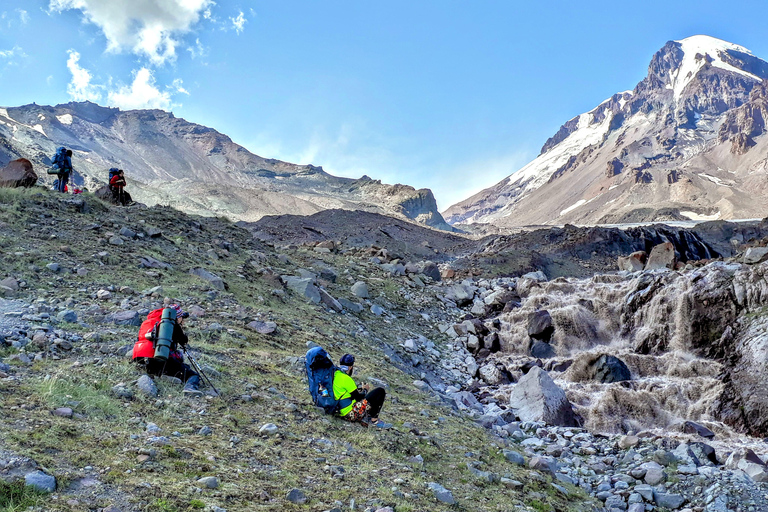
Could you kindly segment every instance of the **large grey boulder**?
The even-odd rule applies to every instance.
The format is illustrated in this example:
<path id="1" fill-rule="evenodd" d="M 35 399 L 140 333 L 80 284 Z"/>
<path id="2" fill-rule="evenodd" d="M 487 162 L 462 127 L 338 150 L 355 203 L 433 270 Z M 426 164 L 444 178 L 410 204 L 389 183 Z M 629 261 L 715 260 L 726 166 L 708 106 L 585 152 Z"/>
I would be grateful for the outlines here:
<path id="1" fill-rule="evenodd" d="M 551 425 L 572 427 L 579 426 L 571 405 L 562 389 L 556 385 L 547 372 L 535 365 L 514 387 L 510 397 L 510 406 L 515 409 L 518 417 L 523 421 L 543 421 Z"/>
<path id="2" fill-rule="evenodd" d="M 339 313 L 343 311 L 343 308 L 339 301 L 337 300 L 331 295 L 326 291 L 320 288 L 318 292 L 320 295 L 322 303 L 330 309 Z"/>
<path id="3" fill-rule="evenodd" d="M 761 263 L 768 260 L 768 247 L 749 247 L 743 257 L 743 262 L 746 264 L 756 264 Z"/>
<path id="4" fill-rule="evenodd" d="M 446 298 L 453 301 L 460 307 L 466 306 L 472 303 L 477 288 L 471 284 L 461 283 L 449 287 L 446 292 Z"/>
<path id="5" fill-rule="evenodd" d="M 314 283 L 314 278 L 303 278 L 292 276 L 282 276 L 281 279 L 286 286 L 295 293 L 306 298 L 310 301 L 316 304 L 321 302 L 322 298 L 318 288 Z"/>
<path id="6" fill-rule="evenodd" d="M 227 285 L 221 277 L 202 268 L 198 267 L 190 270 L 190 274 L 194 275 L 210 283 L 210 285 L 219 290 L 223 291 L 227 289 Z"/>
<path id="7" fill-rule="evenodd" d="M 592 367 L 593 375 L 593 379 L 602 383 L 610 383 L 631 380 L 631 372 L 624 362 L 614 356 L 603 354 L 595 362 Z"/>
<path id="8" fill-rule="evenodd" d="M 555 328 L 550 313 L 544 309 L 530 314 L 528 318 L 528 333 L 531 338 L 547 342 L 550 340 Z"/>
<path id="9" fill-rule="evenodd" d="M 665 268 L 674 269 L 676 262 L 675 250 L 674 245 L 670 242 L 665 242 L 654 247 L 651 252 L 644 270 L 653 270 Z"/>
<path id="10" fill-rule="evenodd" d="M 441 502 L 451 505 L 455 504 L 455 501 L 450 491 L 441 485 L 435 482 L 431 482 L 427 485 L 433 492 L 436 499 Z"/>

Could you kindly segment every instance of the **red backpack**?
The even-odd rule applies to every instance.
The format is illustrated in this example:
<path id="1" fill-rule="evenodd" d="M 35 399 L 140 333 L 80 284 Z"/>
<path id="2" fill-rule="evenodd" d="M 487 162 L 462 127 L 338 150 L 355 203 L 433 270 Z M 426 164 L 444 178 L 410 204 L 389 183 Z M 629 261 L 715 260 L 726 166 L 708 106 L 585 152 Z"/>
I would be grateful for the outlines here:
<path id="1" fill-rule="evenodd" d="M 142 323 L 139 330 L 138 339 L 134 347 L 133 355 L 133 359 L 140 358 L 154 358 L 155 350 L 154 332 L 156 325 L 160 322 L 162 314 L 164 308 L 159 308 L 149 313 L 146 320 Z"/>

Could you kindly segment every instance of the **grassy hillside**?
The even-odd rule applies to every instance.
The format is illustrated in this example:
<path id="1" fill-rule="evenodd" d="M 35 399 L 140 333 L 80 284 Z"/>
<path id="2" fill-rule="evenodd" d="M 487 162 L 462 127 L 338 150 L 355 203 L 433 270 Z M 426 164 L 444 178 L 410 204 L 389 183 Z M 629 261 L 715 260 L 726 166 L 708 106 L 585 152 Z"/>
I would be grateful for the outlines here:
<path id="1" fill-rule="evenodd" d="M 249 233 L 222 219 L 188 216 L 167 207 L 113 208 L 88 195 L 78 199 L 41 190 L 0 190 L 0 280 L 13 276 L 22 288 L 9 292 L 0 319 L 0 332 L 19 322 L 52 330 L 29 328 L 25 348 L 0 347 L 0 360 L 11 367 L 0 380 L 0 461 L 26 456 L 58 480 L 54 494 L 36 495 L 16 484 L 0 484 L 0 511 L 27 510 L 119 511 L 266 510 L 351 510 L 391 508 L 399 512 L 435 510 L 588 510 L 592 507 L 582 492 L 570 486 L 567 496 L 553 487 L 550 476 L 508 463 L 502 453 L 506 443 L 458 412 L 438 395 L 421 392 L 412 384 L 420 375 L 399 358 L 399 342 L 421 334 L 442 345 L 436 325 L 445 315 L 433 289 L 411 290 L 398 278 L 387 276 L 361 257 L 294 246 L 278 249 L 255 242 Z M 113 312 L 144 311 L 158 306 L 168 296 L 193 313 L 186 327 L 196 356 L 222 395 L 185 398 L 179 384 L 158 380 L 159 397 L 144 396 L 134 385 L 140 374 L 125 355 L 135 339 L 137 326 L 114 324 Z M 335 360 L 348 351 L 358 355 L 356 380 L 386 386 L 389 395 L 381 418 L 396 425 L 391 431 L 377 431 L 322 415 L 311 403 L 303 379 L 303 356 L 311 340 L 324 346 Z M 349 286 L 357 280 L 367 281 L 373 301 L 388 311 L 384 315 L 336 313 L 284 289 L 278 276 L 332 268 L 338 279 L 319 281 L 333 297 L 353 299 Z M 188 271 L 200 266 L 224 279 L 228 288 L 222 292 Z M 440 503 L 426 484 L 436 481 L 452 492 L 456 505 Z M 278 332 L 264 336 L 245 326 L 254 320 L 275 321 Z M 503 480 L 478 478 L 467 462 L 498 476 L 522 482 L 522 488 Z M 295 504 L 286 499 L 292 489 L 302 490 L 307 503 Z M 64 309 L 76 312 L 78 322 L 66 323 L 56 318 Z M 139 262 L 147 256 L 170 267 L 148 269 Z M 218 487 L 205 489 L 199 478 L 216 476 Z M 72 408 L 73 417 L 52 415 L 57 408 Z M 277 434 L 259 433 L 268 422 L 277 426 Z M 0 467 L 0 479 L 12 481 L 11 472 Z M 50 263 L 59 263 L 58 272 L 47 268 Z"/>

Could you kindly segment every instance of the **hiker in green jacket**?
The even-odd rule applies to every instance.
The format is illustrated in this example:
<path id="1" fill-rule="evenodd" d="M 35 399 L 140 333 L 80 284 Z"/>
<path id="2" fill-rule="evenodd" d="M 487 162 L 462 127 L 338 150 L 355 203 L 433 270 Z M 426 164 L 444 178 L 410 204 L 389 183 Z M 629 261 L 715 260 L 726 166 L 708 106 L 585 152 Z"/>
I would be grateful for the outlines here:
<path id="1" fill-rule="evenodd" d="M 351 376 L 354 370 L 355 357 L 350 354 L 345 354 L 341 359 L 339 368 L 334 375 L 333 385 L 334 397 L 337 400 L 352 398 L 352 403 L 338 412 L 343 419 L 353 422 L 359 421 L 363 426 L 390 429 L 392 425 L 379 420 L 378 416 L 382 408 L 386 394 L 384 388 L 378 387 L 369 392 L 366 387 L 360 391 Z"/>

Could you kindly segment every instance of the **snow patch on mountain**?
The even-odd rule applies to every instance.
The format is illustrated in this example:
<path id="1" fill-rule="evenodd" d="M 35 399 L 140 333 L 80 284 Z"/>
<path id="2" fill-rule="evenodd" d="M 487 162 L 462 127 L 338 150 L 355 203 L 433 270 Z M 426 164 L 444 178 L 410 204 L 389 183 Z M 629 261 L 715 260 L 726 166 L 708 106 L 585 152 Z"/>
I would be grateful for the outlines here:
<path id="1" fill-rule="evenodd" d="M 55 117 L 63 124 L 67 125 L 71 125 L 73 120 L 72 115 L 70 114 L 65 114 L 63 115 L 59 115 Z"/>
<path id="2" fill-rule="evenodd" d="M 761 78 L 727 63 L 722 58 L 722 54 L 730 50 L 753 56 L 751 51 L 741 46 L 709 36 L 697 35 L 676 42 L 680 44 L 685 56 L 682 62 L 675 72 L 670 72 L 670 84 L 666 87 L 673 89 L 675 100 L 679 99 L 685 89 L 702 67 L 708 63 L 715 67 L 746 76 L 760 82 Z"/>
<path id="3" fill-rule="evenodd" d="M 577 154 L 590 145 L 599 144 L 608 132 L 613 116 L 613 112 L 607 112 L 601 122 L 593 123 L 595 115 L 599 107 L 591 112 L 579 115 L 578 128 L 565 139 L 550 150 L 542 154 L 508 178 L 508 184 L 520 187 L 518 198 L 525 193 L 537 189 L 547 183 L 553 173 L 566 164 L 571 156 Z M 500 210 L 496 216 L 500 217 L 509 214 Z"/>

